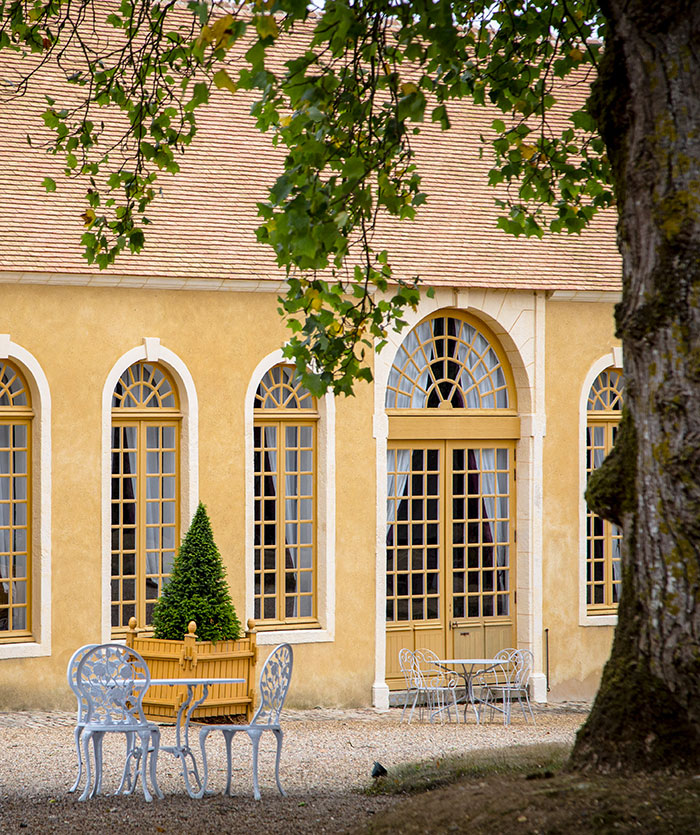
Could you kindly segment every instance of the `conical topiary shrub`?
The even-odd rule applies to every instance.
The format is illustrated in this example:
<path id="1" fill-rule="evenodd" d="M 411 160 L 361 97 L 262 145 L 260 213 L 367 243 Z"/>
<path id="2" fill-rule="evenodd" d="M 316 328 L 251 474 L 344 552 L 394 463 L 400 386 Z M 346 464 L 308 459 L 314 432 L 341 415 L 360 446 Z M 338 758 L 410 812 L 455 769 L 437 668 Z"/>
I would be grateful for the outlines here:
<path id="1" fill-rule="evenodd" d="M 237 639 L 241 632 L 241 625 L 232 603 L 220 553 L 214 541 L 210 522 L 204 505 L 200 502 L 189 529 L 176 556 L 170 580 L 154 608 L 153 623 L 156 638 L 182 640 L 190 621 L 196 621 L 198 639 L 214 641 Z"/>

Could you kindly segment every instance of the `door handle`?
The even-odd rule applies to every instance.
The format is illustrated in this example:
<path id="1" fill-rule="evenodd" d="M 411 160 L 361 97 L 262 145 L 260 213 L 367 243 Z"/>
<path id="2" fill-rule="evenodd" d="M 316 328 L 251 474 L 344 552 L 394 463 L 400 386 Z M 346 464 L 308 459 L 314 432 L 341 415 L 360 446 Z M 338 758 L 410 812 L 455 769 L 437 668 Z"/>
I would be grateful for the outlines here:
<path id="1" fill-rule="evenodd" d="M 471 633 L 468 631 L 461 631 L 459 634 L 462 636 L 467 636 Z"/>

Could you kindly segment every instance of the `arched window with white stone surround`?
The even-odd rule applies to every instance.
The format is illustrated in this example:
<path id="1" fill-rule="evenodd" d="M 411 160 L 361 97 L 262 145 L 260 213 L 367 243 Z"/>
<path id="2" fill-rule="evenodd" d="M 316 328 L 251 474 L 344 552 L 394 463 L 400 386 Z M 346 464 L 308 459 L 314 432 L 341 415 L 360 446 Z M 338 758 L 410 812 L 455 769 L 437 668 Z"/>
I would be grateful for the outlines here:
<path id="1" fill-rule="evenodd" d="M 118 635 L 125 630 L 131 617 L 135 617 L 140 625 L 147 626 L 151 623 L 153 608 L 171 574 L 176 549 L 180 540 L 180 445 L 181 415 L 177 388 L 167 369 L 159 363 L 138 360 L 124 370 L 115 385 L 112 397 L 111 462 L 111 623 L 113 634 Z"/>
<path id="2" fill-rule="evenodd" d="M 503 646 L 515 646 L 515 512 L 516 442 L 520 434 L 514 382 L 504 350 L 485 323 L 464 311 L 442 310 L 424 319 L 404 337 L 388 374 L 385 403 L 388 420 L 386 569 L 387 681 L 390 687 L 401 687 L 403 680 L 396 662 L 400 648 L 430 648 L 443 657 L 483 657 Z"/>
<path id="3" fill-rule="evenodd" d="M 293 366 L 281 363 L 269 368 L 258 384 L 254 400 L 253 446 L 254 468 L 254 617 L 263 627 L 315 625 L 317 620 L 317 437 L 318 412 L 316 400 L 302 384 Z"/>
<path id="4" fill-rule="evenodd" d="M 599 517 L 586 506 L 586 608 L 589 615 L 613 614 L 617 609 L 621 586 L 621 554 L 622 532 L 620 527 Z M 623 404 L 623 381 L 621 368 L 606 368 L 594 379 L 588 394 L 586 416 L 586 479 L 601 465 L 614 446 Z"/>
<path id="5" fill-rule="evenodd" d="M 425 409 L 448 408 L 479 409 L 507 409 L 509 405 L 508 384 L 501 359 L 483 330 L 473 323 L 455 315 L 439 315 L 422 322 L 407 335 L 397 353 L 388 378 L 386 400 L 386 409 Z"/>

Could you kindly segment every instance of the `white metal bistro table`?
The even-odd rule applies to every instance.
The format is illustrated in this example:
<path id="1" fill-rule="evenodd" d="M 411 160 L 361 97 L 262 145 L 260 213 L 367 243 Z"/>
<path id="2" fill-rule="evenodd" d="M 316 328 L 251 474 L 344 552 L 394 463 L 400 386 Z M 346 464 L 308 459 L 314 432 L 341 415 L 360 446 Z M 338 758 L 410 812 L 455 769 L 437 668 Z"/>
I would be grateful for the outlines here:
<path id="1" fill-rule="evenodd" d="M 247 679 L 239 678 L 191 677 L 193 678 L 155 678 L 150 680 L 150 686 L 187 686 L 187 697 L 179 707 L 176 722 L 176 741 L 174 746 L 160 746 L 160 751 L 166 751 L 180 760 L 185 786 L 189 796 L 193 798 L 201 796 L 202 783 L 195 758 L 189 745 L 189 731 L 190 723 L 194 710 L 207 698 L 210 685 L 244 683 Z M 201 696 L 194 701 L 195 689 L 201 685 L 203 689 Z M 190 771 L 197 785 L 196 789 L 192 788 L 190 782 Z M 190 765 L 188 769 L 188 757 Z"/>
<path id="2" fill-rule="evenodd" d="M 473 678 L 476 673 L 483 670 L 487 671 L 502 662 L 502 659 L 490 658 L 449 658 L 440 660 L 440 664 L 452 668 L 461 667 L 461 669 L 455 669 L 455 672 L 463 678 L 465 686 L 465 710 L 464 708 L 465 722 L 468 707 L 470 702 L 474 710 L 477 724 L 480 723 L 479 713 L 473 691 Z"/>

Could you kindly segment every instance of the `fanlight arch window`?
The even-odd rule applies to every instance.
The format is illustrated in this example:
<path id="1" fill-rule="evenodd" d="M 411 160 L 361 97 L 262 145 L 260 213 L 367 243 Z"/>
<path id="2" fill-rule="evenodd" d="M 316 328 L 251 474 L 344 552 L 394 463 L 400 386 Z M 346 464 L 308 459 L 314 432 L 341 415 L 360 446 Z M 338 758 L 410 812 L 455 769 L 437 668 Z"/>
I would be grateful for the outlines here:
<path id="1" fill-rule="evenodd" d="M 170 576 L 180 536 L 180 437 L 181 419 L 177 389 L 167 369 L 156 363 L 140 361 L 128 367 L 121 375 L 115 387 L 112 400 L 111 535 L 111 611 L 111 624 L 116 635 L 125 630 L 131 617 L 135 616 L 139 624 L 150 625 L 155 604 Z"/>
<path id="2" fill-rule="evenodd" d="M 448 408 L 479 409 L 506 409 L 510 407 L 509 387 L 503 363 L 496 349 L 482 329 L 466 319 L 452 315 L 439 315 L 420 323 L 407 335 L 398 351 L 389 374 L 385 404 L 387 409 L 425 409 Z"/>
<path id="3" fill-rule="evenodd" d="M 32 408 L 30 391 L 20 370 L 7 360 L 0 360 L 0 639 L 17 639 L 31 634 L 31 583 L 32 579 L 31 524 L 31 509 L 32 495 L 31 472 Z"/>
<path id="4" fill-rule="evenodd" d="M 113 409 L 128 408 L 147 408 L 151 409 L 164 408 L 176 408 L 178 404 L 175 390 L 172 382 L 166 371 L 156 364 L 141 361 L 129 366 L 121 375 L 115 387 L 112 403 Z"/>
<path id="5" fill-rule="evenodd" d="M 310 392 L 302 385 L 294 367 L 280 364 L 273 367 L 264 375 L 257 389 L 254 402 L 254 409 L 297 409 L 316 410 L 316 405 L 314 399 Z"/>
<path id="6" fill-rule="evenodd" d="M 615 610 L 619 601 L 621 586 L 621 554 L 622 532 L 621 528 L 601 518 L 586 507 L 586 601 L 588 614 L 606 614 Z M 587 479 L 595 469 L 601 465 L 613 448 L 621 416 L 624 389 L 621 369 L 609 368 L 599 374 L 590 388 L 587 404 L 586 449 L 586 473 Z"/>
<path id="7" fill-rule="evenodd" d="M 278 363 L 264 375 L 257 389 L 254 401 L 254 616 L 263 625 L 285 624 L 294 626 L 315 625 L 317 614 L 317 435 L 318 410 L 315 399 L 302 384 L 293 366 Z"/>

